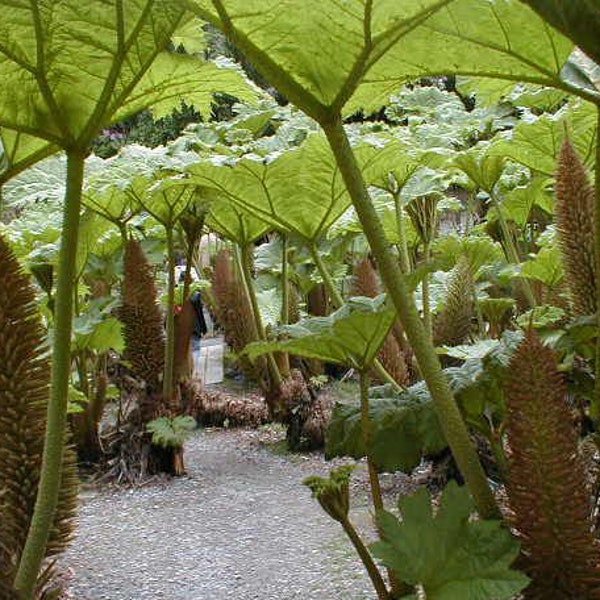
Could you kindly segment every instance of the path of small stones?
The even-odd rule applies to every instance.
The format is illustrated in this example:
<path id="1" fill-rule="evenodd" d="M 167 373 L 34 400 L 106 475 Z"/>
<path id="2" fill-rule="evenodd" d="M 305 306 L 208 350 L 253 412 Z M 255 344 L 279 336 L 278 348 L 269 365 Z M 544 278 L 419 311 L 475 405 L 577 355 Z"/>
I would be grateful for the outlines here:
<path id="1" fill-rule="evenodd" d="M 338 524 L 328 518 L 300 481 L 317 470 L 324 474 L 329 467 L 321 459 L 279 456 L 255 443 L 257 433 L 250 431 L 207 431 L 200 433 L 187 444 L 185 455 L 189 477 L 139 488 L 96 491 L 84 493 L 77 539 L 63 561 L 74 573 L 70 593 L 75 600 L 370 600 L 375 596 L 363 569 Z M 360 497 L 353 514 L 360 527 L 367 528 L 369 520 L 366 498 Z"/>

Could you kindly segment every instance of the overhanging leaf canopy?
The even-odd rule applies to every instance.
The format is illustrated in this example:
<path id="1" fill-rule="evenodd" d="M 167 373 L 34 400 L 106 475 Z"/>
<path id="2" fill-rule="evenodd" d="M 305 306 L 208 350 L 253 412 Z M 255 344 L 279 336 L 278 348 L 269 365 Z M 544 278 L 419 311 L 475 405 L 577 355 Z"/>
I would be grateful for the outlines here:
<path id="1" fill-rule="evenodd" d="M 183 94 L 202 109 L 207 107 L 208 92 L 217 90 L 212 84 L 213 78 L 220 89 L 232 82 L 220 77 L 216 66 L 193 57 L 178 55 L 165 51 L 174 32 L 184 17 L 185 8 L 181 0 L 89 0 L 83 3 L 73 0 L 17 2 L 1 0 L 0 7 L 3 17 L 0 27 L 0 128 L 31 135 L 62 148 L 77 147 L 84 149 L 98 129 L 155 103 L 163 109 L 179 101 Z M 237 90 L 247 96 L 240 78 L 236 76 Z M 163 82 L 165 74 L 174 76 L 170 84 Z M 190 84 L 196 85 L 200 93 L 194 97 Z"/>
<path id="2" fill-rule="evenodd" d="M 374 110 L 385 104 L 390 94 L 410 78 L 454 72 L 483 75 L 561 86 L 560 73 L 573 47 L 573 43 L 551 28 L 531 9 L 515 0 L 354 0 L 342 3 L 336 0 L 310 0 L 306 2 L 262 0 L 189 0 L 189 5 L 198 15 L 224 30 L 271 82 L 312 117 L 320 121 L 343 110 L 350 113 L 360 108 Z"/>
<path id="3" fill-rule="evenodd" d="M 335 0 L 280 1 L 266 0 L 241 0 L 225 1 L 194 0 L 189 4 L 204 18 L 226 31 L 231 25 L 236 31 L 234 42 L 244 50 L 255 64 L 260 64 L 268 70 L 267 62 L 277 68 L 293 75 L 293 85 L 301 87 L 310 98 L 307 103 L 314 109 L 307 111 L 315 118 L 324 106 L 342 107 L 352 93 L 361 74 L 366 69 L 392 46 L 398 38 L 425 17 L 452 0 L 406 0 L 402 2 L 391 0 L 368 1 L 354 0 L 341 3 Z"/>
<path id="4" fill-rule="evenodd" d="M 399 40 L 363 78 L 362 86 L 350 103 L 349 110 L 364 106 L 374 108 L 385 103 L 388 96 L 407 80 L 429 75 L 440 75 L 451 73 L 492 77 L 514 81 L 527 81 L 550 86 L 561 86 L 561 71 L 573 48 L 572 42 L 547 26 L 544 20 L 517 0 L 453 0 Z"/>

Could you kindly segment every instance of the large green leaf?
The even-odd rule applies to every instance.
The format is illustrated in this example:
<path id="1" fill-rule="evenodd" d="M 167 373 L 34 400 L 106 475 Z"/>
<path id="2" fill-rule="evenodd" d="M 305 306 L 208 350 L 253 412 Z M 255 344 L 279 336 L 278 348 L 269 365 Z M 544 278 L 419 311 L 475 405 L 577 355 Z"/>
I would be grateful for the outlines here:
<path id="1" fill-rule="evenodd" d="M 321 236 L 329 227 L 348 207 L 349 201 L 346 190 L 325 137 L 320 134 L 312 134 L 300 148 L 290 150 L 271 160 L 251 155 L 240 160 L 218 165 L 204 160 L 188 168 L 193 180 L 202 186 L 212 188 L 229 202 L 258 219 L 284 231 L 296 233 L 306 239 L 313 240 Z"/>
<path id="2" fill-rule="evenodd" d="M 171 152 L 165 147 L 149 148 L 135 145 L 126 147 L 118 156 L 102 162 L 102 167 L 91 177 L 84 194 L 85 203 L 96 212 L 117 223 L 125 222 L 142 208 L 163 225 L 172 227 L 184 210 L 202 191 L 196 183 L 188 180 L 180 174 L 187 166 L 197 160 L 196 155 L 189 152 Z"/>
<path id="3" fill-rule="evenodd" d="M 99 353 L 104 353 L 114 350 L 118 352 L 122 352 L 124 348 L 124 340 L 122 332 L 122 323 L 114 317 L 107 316 L 104 313 L 93 310 L 87 312 L 74 320 L 73 328 L 73 344 L 76 349 L 92 351 Z"/>
<path id="4" fill-rule="evenodd" d="M 362 371 L 371 366 L 395 319 L 395 311 L 385 307 L 385 296 L 381 295 L 374 299 L 359 297 L 349 299 L 343 306 L 328 317 L 316 317 L 304 319 L 296 325 L 288 326 L 283 330 L 292 338 L 285 341 L 263 343 L 259 342 L 248 345 L 246 351 L 251 359 L 266 353 L 277 351 L 285 351 L 296 355 L 323 360 L 356 368 Z"/>
<path id="5" fill-rule="evenodd" d="M 13 172 L 11 179 L 4 184 L 2 192 L 7 205 L 20 209 L 29 208 L 35 205 L 39 206 L 46 205 L 59 209 L 62 204 L 66 188 L 67 161 L 64 154 L 39 158 L 35 163 L 17 174 Z M 104 168 L 104 161 L 94 156 L 86 158 L 86 177 L 92 177 Z"/>
<path id="6" fill-rule="evenodd" d="M 499 157 L 507 157 L 528 167 L 534 171 L 553 177 L 556 170 L 556 161 L 566 135 L 570 138 L 584 160 L 589 163 L 593 161 L 595 144 L 596 110 L 592 104 L 580 102 L 573 102 L 554 114 L 545 114 L 538 118 L 531 116 L 512 130 L 497 137 L 490 148 L 489 153 Z"/>
<path id="7" fill-rule="evenodd" d="M 335 0 L 309 0 L 300 3 L 294 0 L 231 0 L 225 1 L 191 0 L 190 4 L 200 15 L 227 31 L 230 26 L 235 29 L 234 41 L 263 72 L 270 79 L 275 71 L 290 74 L 292 87 L 300 88 L 307 101 L 302 108 L 316 116 L 327 106 L 342 107 L 354 90 L 362 73 L 394 44 L 398 38 L 425 17 L 452 0 L 381 0 L 374 2 L 352 1 L 341 3 Z"/>
<path id="8" fill-rule="evenodd" d="M 339 2 L 335 0 L 310 0 L 306 2 L 263 0 L 188 0 L 193 11 L 225 31 L 272 83 L 283 90 L 289 98 L 317 120 L 344 108 L 350 113 L 361 108 L 372 110 L 382 106 L 406 79 L 457 72 L 560 85 L 560 72 L 573 48 L 572 42 L 547 26 L 535 12 L 515 0 L 488 1 L 484 0 L 386 0 Z"/>
<path id="9" fill-rule="evenodd" d="M 506 258 L 499 242 L 495 242 L 486 235 L 471 235 L 467 237 L 456 235 L 450 235 L 438 238 L 434 242 L 432 248 L 434 256 L 444 271 L 452 269 L 461 257 L 466 256 L 476 280 L 485 275 L 488 268 L 506 264 Z"/>
<path id="10" fill-rule="evenodd" d="M 181 0 L 89 0 L 83 3 L 72 0 L 18 2 L 2 0 L 0 6 L 3 18 L 0 28 L 0 127 L 41 138 L 50 143 L 63 148 L 75 145 L 85 147 L 100 128 L 154 103 L 163 111 L 187 98 L 206 108 L 209 93 L 222 86 L 225 91 L 246 94 L 242 78 L 238 74 L 233 78 L 197 57 L 171 54 L 166 50 L 173 34 L 183 20 L 186 8 Z M 172 77 L 173 88 L 164 81 Z"/>
<path id="11" fill-rule="evenodd" d="M 423 398 L 419 393 L 408 390 L 398 397 L 388 398 L 370 398 L 369 415 L 371 443 L 370 455 L 379 470 L 388 472 L 401 471 L 409 473 L 421 462 L 423 455 L 435 455 L 442 451 L 447 445 L 432 403 L 428 397 Z M 361 414 L 361 408 L 358 403 L 346 404 L 336 404 L 327 432 L 326 457 L 349 456 L 358 459 L 366 456 Z"/>
<path id="12" fill-rule="evenodd" d="M 210 211 L 208 215 L 207 222 L 210 228 L 227 239 L 233 241 L 240 246 L 248 245 L 263 236 L 272 229 L 270 223 L 253 216 L 225 198 L 220 198 L 210 203 Z"/>
<path id="13" fill-rule="evenodd" d="M 433 515 L 431 499 L 423 487 L 410 497 L 401 498 L 399 502 L 402 521 L 389 512 L 382 511 L 378 514 L 377 521 L 384 540 L 372 545 L 373 553 L 406 583 L 422 586 L 428 600 L 508 600 L 525 588 L 529 581 L 525 575 L 509 568 L 519 553 L 519 545 L 500 521 L 470 521 L 473 505 L 467 490 L 451 482 L 444 491 L 439 509 Z"/>
<path id="14" fill-rule="evenodd" d="M 543 18 L 569 38 L 600 65 L 600 40 L 598 34 L 600 30 L 600 8 L 596 2 L 585 0 L 570 0 L 566 2 L 562 0 L 521 0 L 540 14 Z"/>
<path id="15" fill-rule="evenodd" d="M 125 224 L 142 208 L 135 198 L 136 191 L 143 192 L 154 175 L 167 160 L 165 148 L 151 149 L 134 144 L 126 146 L 115 156 L 102 161 L 94 173 L 88 175 L 83 192 L 83 203 L 91 209 L 114 223 Z"/>
<path id="16" fill-rule="evenodd" d="M 451 73 L 496 77 L 513 81 L 529 81 L 546 85 L 561 85 L 560 74 L 573 48 L 572 42 L 549 28 L 543 20 L 530 9 L 515 0 L 454 0 L 398 40 L 364 76 L 361 86 L 349 105 L 350 109 L 361 107 L 376 108 L 386 103 L 387 97 L 408 79 L 429 75 L 440 75 Z"/>
<path id="17" fill-rule="evenodd" d="M 547 247 L 542 248 L 533 259 L 526 262 L 522 265 L 521 272 L 521 276 L 524 277 L 537 280 L 552 288 L 557 287 L 564 279 L 565 271 L 564 273 L 563 258 L 561 252 L 558 246 Z"/>
<path id="18" fill-rule="evenodd" d="M 501 206 L 494 209 L 488 217 L 488 221 L 497 216 L 497 211 L 501 210 L 503 215 L 506 220 L 512 221 L 518 226 L 522 228 L 526 226 L 532 210 L 536 205 L 552 215 L 554 202 L 552 197 L 547 189 L 548 180 L 544 177 L 537 177 L 532 180 L 529 185 L 518 187 L 508 192 L 502 202 Z"/>
<path id="19" fill-rule="evenodd" d="M 181 100 L 184 99 L 202 113 L 209 115 L 214 92 L 225 93 L 246 101 L 254 101 L 261 95 L 244 77 L 239 67 L 224 60 L 216 63 L 200 61 L 198 57 L 171 53 L 160 53 L 140 81 L 115 114 L 114 120 L 120 120 L 145 109 L 151 108 L 156 117 L 161 117 L 170 113 L 174 106 L 179 106 Z"/>
<path id="20" fill-rule="evenodd" d="M 2 151 L 0 163 L 0 184 L 2 184 L 40 160 L 56 152 L 56 147 L 44 140 L 29 135 L 3 128 L 0 135 L 1 139 Z"/>

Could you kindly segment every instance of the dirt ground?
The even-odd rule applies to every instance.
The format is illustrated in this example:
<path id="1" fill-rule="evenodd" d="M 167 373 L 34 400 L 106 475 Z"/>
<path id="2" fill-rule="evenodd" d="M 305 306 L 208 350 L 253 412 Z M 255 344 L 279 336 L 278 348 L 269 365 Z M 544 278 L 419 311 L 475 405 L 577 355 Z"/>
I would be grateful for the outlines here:
<path id="1" fill-rule="evenodd" d="M 187 443 L 185 453 L 188 477 L 149 483 L 139 489 L 105 488 L 83 491 L 78 536 L 62 560 L 70 576 L 69 598 L 80 600 L 370 600 L 375 597 L 365 572 L 339 525 L 327 517 L 301 481 L 310 474 L 326 474 L 331 465 L 320 454 L 294 455 L 282 452 L 282 431 L 267 427 L 262 429 L 202 430 Z M 359 529 L 372 536 L 365 468 L 359 466 L 352 489 L 352 515 Z M 412 489 L 413 483 L 404 476 L 383 477 L 383 485 L 391 504 L 396 493 Z"/>

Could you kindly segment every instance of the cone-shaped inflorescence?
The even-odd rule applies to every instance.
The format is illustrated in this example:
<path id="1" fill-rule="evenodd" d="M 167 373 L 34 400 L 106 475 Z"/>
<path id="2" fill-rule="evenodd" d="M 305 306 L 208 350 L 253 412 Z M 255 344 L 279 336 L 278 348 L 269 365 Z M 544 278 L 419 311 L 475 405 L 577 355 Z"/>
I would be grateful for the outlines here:
<path id="1" fill-rule="evenodd" d="M 380 287 L 377 274 L 369 258 L 368 257 L 364 257 L 355 264 L 352 283 L 352 295 L 357 296 L 363 296 L 373 298 L 377 296 L 380 292 Z"/>
<path id="2" fill-rule="evenodd" d="M 434 325 L 434 341 L 436 345 L 444 345 L 453 346 L 463 343 L 468 336 L 471 329 L 471 322 L 473 315 L 473 277 L 471 268 L 466 258 L 460 258 L 449 277 L 445 302 L 443 309 L 437 316 Z"/>
<path id="3" fill-rule="evenodd" d="M 35 502 L 40 473 L 46 422 L 46 409 L 49 393 L 50 368 L 44 333 L 39 316 L 35 294 L 28 277 L 20 270 L 18 263 L 5 241 L 0 236 L 0 549 L 0 594 L 11 599 L 13 582 L 26 538 Z M 56 555 L 65 550 L 72 536 L 77 500 L 77 488 L 75 458 L 73 451 L 67 447 L 63 461 L 62 484 L 57 511 L 46 552 L 47 557 Z"/>
<path id="4" fill-rule="evenodd" d="M 594 251 L 594 188 L 590 183 L 584 166 L 570 141 L 566 139 L 561 149 L 556 177 L 556 196 L 555 217 L 565 268 L 567 281 L 570 289 L 574 313 L 578 315 L 594 314 L 596 310 L 596 277 Z"/>
<path id="5" fill-rule="evenodd" d="M 403 352 L 394 334 L 391 331 L 386 338 L 382 347 L 378 354 L 378 358 L 388 373 L 392 376 L 395 381 L 401 385 L 406 385 L 409 381 L 409 374 Z M 354 275 L 352 289 L 352 295 L 363 296 L 374 298 L 380 293 L 380 287 L 377 274 L 369 258 L 363 258 L 354 266 Z"/>
<path id="6" fill-rule="evenodd" d="M 533 332 L 529 332 L 511 359 L 507 373 L 506 392 L 508 414 L 507 421 L 508 442 L 510 447 L 509 463 L 510 471 L 508 494 L 515 527 L 522 542 L 523 567 L 532 580 L 525 597 L 533 599 L 587 599 L 600 598 L 600 553 L 591 530 L 590 500 L 586 485 L 586 475 L 582 459 L 578 451 L 578 439 L 567 402 L 565 386 L 557 369 L 556 360 L 551 350 L 543 345 Z"/>
<path id="7" fill-rule="evenodd" d="M 146 383 L 148 399 L 160 397 L 161 383 L 165 357 L 165 346 L 163 320 L 158 303 L 157 292 L 151 267 L 148 262 L 139 243 L 131 238 L 126 244 L 124 262 L 124 278 L 122 294 L 122 305 L 119 310 L 119 317 L 122 322 L 125 342 L 124 360 L 128 362 L 134 375 Z M 154 402 L 141 402 L 141 418 L 144 423 L 156 417 Z"/>
<path id="8" fill-rule="evenodd" d="M 226 342 L 235 353 L 240 353 L 246 345 L 259 339 L 257 328 L 251 305 L 239 275 L 235 268 L 230 250 L 224 249 L 218 253 L 216 257 L 212 283 L 212 289 L 217 311 L 217 320 L 223 328 Z M 256 379 L 258 375 L 256 368 L 244 355 L 240 355 L 240 365 L 247 376 Z M 260 360 L 255 364 L 265 369 L 265 360 Z"/>

